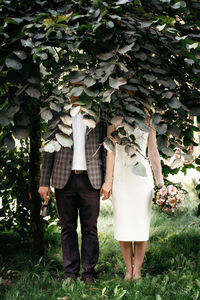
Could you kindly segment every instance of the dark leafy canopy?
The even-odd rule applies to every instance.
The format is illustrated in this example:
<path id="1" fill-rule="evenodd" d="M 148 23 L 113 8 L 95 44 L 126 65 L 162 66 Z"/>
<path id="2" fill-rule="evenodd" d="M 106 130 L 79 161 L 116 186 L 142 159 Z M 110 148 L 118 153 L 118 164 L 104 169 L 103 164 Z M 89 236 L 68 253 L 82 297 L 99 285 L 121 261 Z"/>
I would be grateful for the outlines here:
<path id="1" fill-rule="evenodd" d="M 138 125 L 144 129 L 145 125 L 144 107 L 149 108 L 148 103 L 152 102 L 154 107 L 153 123 L 159 135 L 159 147 L 164 157 L 172 156 L 175 148 L 179 147 L 183 153 L 187 151 L 187 147 L 196 143 L 193 137 L 193 132 L 199 130 L 194 125 L 191 116 L 199 116 L 199 54 L 200 24 L 199 19 L 200 5 L 198 1 L 178 1 L 174 0 L 162 1 L 130 1 L 126 0 L 112 1 L 61 1 L 1 1 L 1 33 L 0 37 L 1 45 L 1 93 L 3 101 L 1 106 L 0 121 L 3 126 L 15 125 L 15 137 L 24 137 L 28 135 L 27 126 L 28 120 L 26 115 L 31 114 L 31 106 L 41 101 L 42 110 L 40 115 L 47 121 L 51 122 L 45 137 L 47 143 L 45 150 L 50 151 L 59 150 L 60 145 L 70 146 L 71 122 L 70 116 L 78 112 L 66 104 L 70 102 L 67 96 L 69 82 L 84 81 L 84 86 L 72 89 L 71 94 L 79 97 L 79 103 L 86 108 L 85 123 L 92 128 L 99 115 L 99 110 L 103 111 L 109 121 L 116 115 L 122 115 L 127 123 L 132 126 Z M 134 142 L 134 136 L 121 129 L 120 135 L 124 144 Z M 13 146 L 10 133 L 6 133 L 3 143 Z M 34 75 L 34 69 L 40 66 L 40 78 Z M 35 101 L 30 102 L 30 98 Z"/>

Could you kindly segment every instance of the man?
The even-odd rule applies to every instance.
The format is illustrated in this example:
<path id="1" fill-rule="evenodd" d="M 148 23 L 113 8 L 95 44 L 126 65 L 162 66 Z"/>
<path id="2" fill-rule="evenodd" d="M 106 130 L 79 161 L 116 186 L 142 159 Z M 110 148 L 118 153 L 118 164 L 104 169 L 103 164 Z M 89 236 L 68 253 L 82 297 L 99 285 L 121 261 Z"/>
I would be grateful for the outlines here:
<path id="1" fill-rule="evenodd" d="M 50 197 L 50 178 L 51 184 L 55 189 L 55 193 L 56 201 L 60 218 L 61 228 L 61 240 L 64 266 L 66 271 L 67 278 L 70 278 L 70 282 L 76 279 L 79 275 L 81 261 L 84 272 L 81 276 L 86 284 L 91 284 L 95 283 L 96 273 L 94 268 L 97 263 L 99 254 L 99 247 L 97 229 L 97 220 L 99 213 L 99 206 L 100 190 L 103 180 L 103 175 L 105 168 L 105 151 L 102 145 L 103 141 L 106 136 L 106 123 L 102 121 L 97 122 L 96 126 L 93 130 L 89 130 L 83 122 L 83 115 L 80 113 L 72 118 L 73 144 L 73 148 L 61 147 L 60 151 L 52 153 L 44 153 L 42 165 L 39 192 L 46 204 Z M 81 260 L 78 247 L 77 224 L 78 213 L 80 217 L 82 239 L 81 250 Z M 71 97 L 72 102 L 77 99 Z"/>

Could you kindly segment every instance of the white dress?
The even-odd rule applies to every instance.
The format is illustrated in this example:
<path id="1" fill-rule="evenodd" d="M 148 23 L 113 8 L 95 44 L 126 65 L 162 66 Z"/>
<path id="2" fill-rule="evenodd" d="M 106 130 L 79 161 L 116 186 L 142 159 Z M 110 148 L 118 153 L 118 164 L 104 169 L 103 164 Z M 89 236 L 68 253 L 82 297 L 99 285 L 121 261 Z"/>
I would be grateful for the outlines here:
<path id="1" fill-rule="evenodd" d="M 116 150 L 112 196 L 114 212 L 114 235 L 117 240 L 122 241 L 147 241 L 149 237 L 149 233 L 151 213 L 152 200 L 154 184 L 152 172 L 146 155 L 148 135 L 148 132 L 145 132 L 138 128 L 134 130 L 135 141 L 140 147 L 140 154 L 135 150 L 136 156 L 131 158 L 125 151 L 125 147 L 118 144 L 116 144 Z M 145 168 L 146 172 L 146 176 L 144 177 L 133 173 L 132 169 L 136 162 L 141 163 Z"/>

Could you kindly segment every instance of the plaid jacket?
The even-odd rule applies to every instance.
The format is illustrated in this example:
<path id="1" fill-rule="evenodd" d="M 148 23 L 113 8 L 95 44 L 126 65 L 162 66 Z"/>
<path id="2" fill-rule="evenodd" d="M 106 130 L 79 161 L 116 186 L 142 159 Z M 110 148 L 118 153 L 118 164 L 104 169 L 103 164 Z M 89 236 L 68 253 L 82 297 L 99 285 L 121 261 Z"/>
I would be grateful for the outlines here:
<path id="1" fill-rule="evenodd" d="M 94 189 L 100 189 L 104 178 L 106 163 L 106 152 L 103 145 L 100 146 L 107 134 L 107 127 L 105 122 L 99 122 L 93 130 L 87 130 L 85 147 L 86 155 L 86 159 L 87 171 L 89 179 Z M 69 178 L 71 171 L 73 155 L 73 148 L 61 147 L 61 149 L 57 152 L 52 153 L 44 152 L 41 168 L 40 181 L 40 186 L 48 186 L 52 185 L 55 189 L 62 189 L 66 184 Z"/>

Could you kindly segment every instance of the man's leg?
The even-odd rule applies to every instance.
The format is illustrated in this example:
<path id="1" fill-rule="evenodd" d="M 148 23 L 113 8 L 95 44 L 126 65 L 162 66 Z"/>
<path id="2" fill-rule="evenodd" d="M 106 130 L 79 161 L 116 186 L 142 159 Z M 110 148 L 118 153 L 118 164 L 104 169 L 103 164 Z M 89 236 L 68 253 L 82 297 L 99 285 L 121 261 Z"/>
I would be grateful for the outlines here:
<path id="1" fill-rule="evenodd" d="M 78 175 L 77 182 L 78 189 L 80 198 L 79 201 L 80 219 L 81 225 L 82 239 L 81 256 L 81 260 L 84 271 L 82 275 L 83 278 L 90 277 L 96 277 L 96 273 L 94 269 L 98 261 L 99 253 L 99 246 L 97 228 L 97 221 L 99 213 L 99 190 L 95 190 L 91 185 L 87 173 L 83 173 L 85 174 Z"/>
<path id="2" fill-rule="evenodd" d="M 78 201 L 75 180 L 74 175 L 72 174 L 66 186 L 62 189 L 55 189 L 55 193 L 57 205 L 60 218 L 61 228 L 61 239 L 63 258 L 63 263 L 66 271 L 66 275 L 70 277 L 78 276 L 80 269 L 80 257 L 78 247 L 77 227 L 78 209 Z"/>

